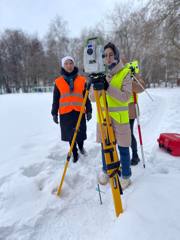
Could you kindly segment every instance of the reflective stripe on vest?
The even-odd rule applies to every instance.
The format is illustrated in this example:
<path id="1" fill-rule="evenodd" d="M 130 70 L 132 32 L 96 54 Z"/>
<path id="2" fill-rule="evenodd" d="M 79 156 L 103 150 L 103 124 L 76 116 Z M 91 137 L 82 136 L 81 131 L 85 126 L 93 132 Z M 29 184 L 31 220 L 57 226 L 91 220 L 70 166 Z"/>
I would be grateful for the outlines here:
<path id="1" fill-rule="evenodd" d="M 109 95 L 107 91 L 106 97 L 109 113 L 109 114 L 114 120 L 120 124 L 125 124 L 129 123 L 128 104 L 130 102 L 123 102 Z M 123 82 L 125 78 L 128 74 L 129 73 L 129 69 L 126 67 L 124 67 L 117 73 L 113 76 L 111 81 L 110 84 L 113 87 L 121 90 Z M 103 101 L 102 95 L 100 98 L 100 102 L 102 109 L 102 110 L 104 110 Z M 103 111 L 103 115 L 104 115 L 104 111 Z"/>
<path id="2" fill-rule="evenodd" d="M 62 102 L 64 103 L 60 103 L 60 107 L 69 106 L 82 106 L 82 103 L 80 102 Z"/>
<path id="3" fill-rule="evenodd" d="M 64 93 L 66 94 L 62 94 L 61 97 L 62 98 L 70 96 L 74 96 L 82 98 L 84 96 L 82 94 L 78 93 Z"/>
<path id="4" fill-rule="evenodd" d="M 60 77 L 55 80 L 55 83 L 60 93 L 59 106 L 59 114 L 63 114 L 68 113 L 74 110 L 80 112 L 83 101 L 83 93 L 85 85 L 85 81 L 86 81 L 85 77 L 78 75 L 74 81 L 74 88 L 73 92 L 70 92 L 70 89 L 68 84 L 64 79 L 63 77 Z"/>
<path id="5" fill-rule="evenodd" d="M 128 107 L 124 106 L 126 107 L 108 107 L 108 111 L 111 112 L 117 112 L 124 111 L 128 110 Z M 102 107 L 102 111 L 105 111 L 104 107 Z"/>

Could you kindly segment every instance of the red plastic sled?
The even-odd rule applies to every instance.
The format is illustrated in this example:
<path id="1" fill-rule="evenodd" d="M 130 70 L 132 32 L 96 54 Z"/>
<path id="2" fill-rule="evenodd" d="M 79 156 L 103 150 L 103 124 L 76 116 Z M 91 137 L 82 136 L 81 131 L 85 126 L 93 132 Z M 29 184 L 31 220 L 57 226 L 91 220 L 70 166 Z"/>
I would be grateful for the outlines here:
<path id="1" fill-rule="evenodd" d="M 162 148 L 162 147 L 166 149 L 168 152 L 175 156 L 180 156 L 180 134 L 174 133 L 163 133 L 159 135 L 161 136 L 156 140 L 159 142 L 159 147 Z"/>

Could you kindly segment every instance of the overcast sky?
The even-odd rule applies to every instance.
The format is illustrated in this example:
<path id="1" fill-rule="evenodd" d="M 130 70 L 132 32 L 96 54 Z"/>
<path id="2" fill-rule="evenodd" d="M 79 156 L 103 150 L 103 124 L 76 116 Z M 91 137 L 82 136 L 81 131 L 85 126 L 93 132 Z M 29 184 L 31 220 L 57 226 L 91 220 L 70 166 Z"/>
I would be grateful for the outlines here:
<path id="1" fill-rule="evenodd" d="M 68 22 L 68 27 L 70 31 L 70 36 L 74 37 L 78 37 L 81 31 L 84 27 L 88 27 L 93 26 L 97 23 L 103 20 L 103 18 L 107 13 L 113 9 L 116 2 L 120 3 L 125 0 L 0 0 L 0 31 L 2 32 L 5 28 L 16 29 L 21 29 L 26 32 L 31 34 L 33 33 L 37 33 L 39 37 L 43 37 L 47 32 L 50 22 L 54 19 L 56 15 L 62 16 L 63 19 Z"/>

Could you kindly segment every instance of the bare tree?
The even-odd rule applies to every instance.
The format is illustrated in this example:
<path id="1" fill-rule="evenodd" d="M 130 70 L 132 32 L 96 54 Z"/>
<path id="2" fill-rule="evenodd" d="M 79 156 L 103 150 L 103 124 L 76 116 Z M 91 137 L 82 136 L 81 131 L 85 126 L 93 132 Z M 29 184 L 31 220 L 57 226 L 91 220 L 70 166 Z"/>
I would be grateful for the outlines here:
<path id="1" fill-rule="evenodd" d="M 7 92 L 10 92 L 10 89 L 14 89 L 14 91 L 18 91 L 21 87 L 24 91 L 28 91 L 29 87 L 40 82 L 44 80 L 44 72 L 46 72 L 45 61 L 45 56 L 42 44 L 36 37 L 30 37 L 21 31 L 17 30 L 6 30 L 2 35 L 0 41 L 0 66 L 1 84 L 5 87 Z"/>
<path id="2" fill-rule="evenodd" d="M 16 31 L 6 30 L 2 36 L 1 37 L 1 47 L 0 45 L 1 51 L 1 59 L 3 67 L 2 72 L 3 77 L 5 86 L 8 92 L 9 87 L 12 86 L 17 89 L 20 87 L 20 83 L 25 79 L 25 70 L 24 68 L 25 58 L 27 54 L 28 50 L 28 40 L 22 31 L 14 30 Z"/>
<path id="3" fill-rule="evenodd" d="M 67 55 L 69 42 L 67 24 L 60 16 L 56 16 L 54 20 L 50 24 L 48 32 L 45 38 L 46 59 L 46 63 L 48 67 L 48 71 L 47 74 L 49 77 L 50 81 L 54 81 L 53 80 L 59 73 L 59 71 L 60 59 L 66 55 Z"/>
<path id="4" fill-rule="evenodd" d="M 176 0 L 151 0 L 142 8 L 133 10 L 128 8 L 128 2 L 123 8 L 122 5 L 116 6 L 113 13 L 109 18 L 111 21 L 113 30 L 111 36 L 111 38 L 121 50 L 121 54 L 125 55 L 128 60 L 129 61 L 135 58 L 139 59 L 142 67 L 144 77 L 148 83 L 159 84 L 164 80 L 166 84 L 179 75 L 179 41 L 180 32 L 179 34 L 180 8 L 180 2 Z"/>

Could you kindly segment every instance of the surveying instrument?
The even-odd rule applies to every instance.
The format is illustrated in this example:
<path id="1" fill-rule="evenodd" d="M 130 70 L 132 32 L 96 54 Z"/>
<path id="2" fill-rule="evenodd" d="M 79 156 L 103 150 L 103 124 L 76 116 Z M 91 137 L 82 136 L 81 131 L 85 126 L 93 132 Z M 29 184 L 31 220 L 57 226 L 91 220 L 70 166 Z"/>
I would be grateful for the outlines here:
<path id="1" fill-rule="evenodd" d="M 122 202 L 121 198 L 122 190 L 119 178 L 120 174 L 120 163 L 117 152 L 116 147 L 116 142 L 114 132 L 112 126 L 111 119 L 109 115 L 108 107 L 106 99 L 105 83 L 106 81 L 105 69 L 103 55 L 104 51 L 99 39 L 95 37 L 96 38 L 89 38 L 86 43 L 84 50 L 84 70 L 88 75 L 88 79 L 86 85 L 86 90 L 81 109 L 77 123 L 68 154 L 60 184 L 57 191 L 57 195 L 59 196 L 61 192 L 62 187 L 66 173 L 78 132 L 78 131 L 83 114 L 90 89 L 92 86 L 97 108 L 97 114 L 99 125 L 101 137 L 102 149 L 105 159 L 107 170 L 107 176 L 108 174 L 113 197 L 115 211 L 117 218 L 123 211 Z M 100 100 L 101 95 L 103 103 L 103 108 L 101 107 Z"/>

